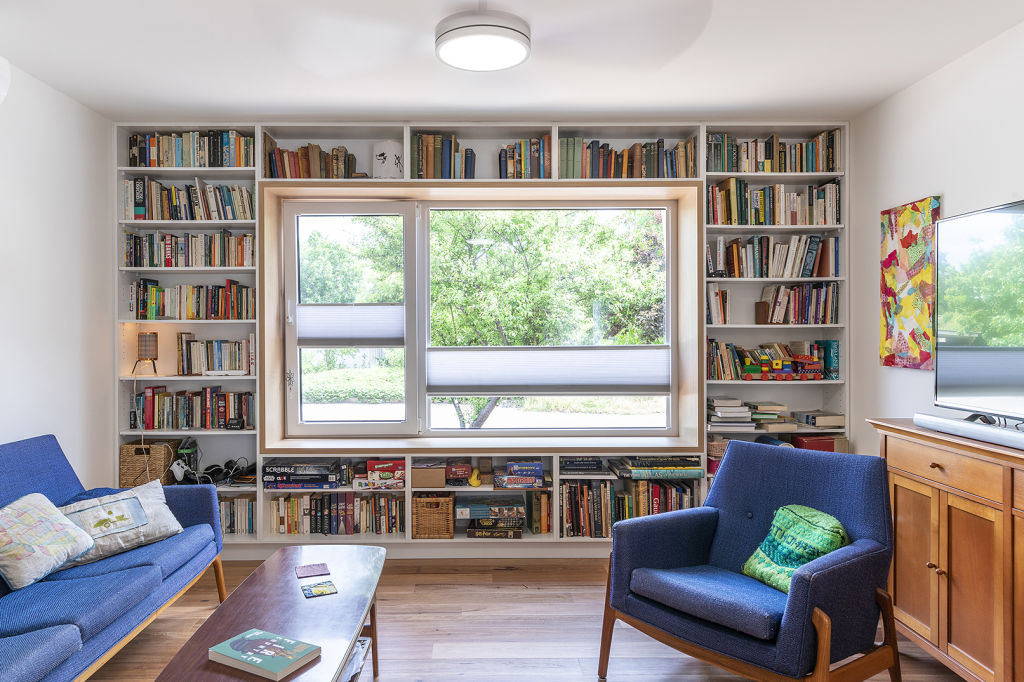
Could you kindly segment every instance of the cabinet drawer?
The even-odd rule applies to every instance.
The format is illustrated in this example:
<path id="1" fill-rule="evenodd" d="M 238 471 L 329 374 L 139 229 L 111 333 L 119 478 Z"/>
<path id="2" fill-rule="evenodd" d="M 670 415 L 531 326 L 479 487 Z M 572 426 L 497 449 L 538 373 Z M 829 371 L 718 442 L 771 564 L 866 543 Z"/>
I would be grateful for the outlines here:
<path id="1" fill-rule="evenodd" d="M 980 496 L 999 503 L 1002 503 L 1002 467 L 996 464 L 960 455 L 923 444 L 887 436 L 885 449 L 887 462 L 889 466 Z"/>

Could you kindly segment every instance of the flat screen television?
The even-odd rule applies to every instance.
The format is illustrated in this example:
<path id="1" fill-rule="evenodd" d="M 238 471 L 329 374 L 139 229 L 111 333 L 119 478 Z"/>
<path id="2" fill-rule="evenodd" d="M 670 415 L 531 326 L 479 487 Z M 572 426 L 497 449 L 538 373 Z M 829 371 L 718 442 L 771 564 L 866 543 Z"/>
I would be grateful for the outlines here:
<path id="1" fill-rule="evenodd" d="M 1024 421 L 1024 200 L 1013 203 L 939 220 L 936 225 L 937 265 L 936 313 L 935 406 Z"/>

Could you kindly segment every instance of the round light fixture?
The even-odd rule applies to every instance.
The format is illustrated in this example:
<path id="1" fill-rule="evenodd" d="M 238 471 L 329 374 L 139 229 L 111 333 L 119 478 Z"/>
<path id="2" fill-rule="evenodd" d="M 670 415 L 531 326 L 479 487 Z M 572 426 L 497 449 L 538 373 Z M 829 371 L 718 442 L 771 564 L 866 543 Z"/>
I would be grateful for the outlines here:
<path id="1" fill-rule="evenodd" d="M 435 35 L 435 47 L 438 58 L 446 64 L 460 69 L 474 71 L 493 71 L 513 67 L 526 60 L 530 52 L 530 35 L 528 23 L 509 13 L 485 10 L 475 10 L 451 15 L 437 24 Z"/>

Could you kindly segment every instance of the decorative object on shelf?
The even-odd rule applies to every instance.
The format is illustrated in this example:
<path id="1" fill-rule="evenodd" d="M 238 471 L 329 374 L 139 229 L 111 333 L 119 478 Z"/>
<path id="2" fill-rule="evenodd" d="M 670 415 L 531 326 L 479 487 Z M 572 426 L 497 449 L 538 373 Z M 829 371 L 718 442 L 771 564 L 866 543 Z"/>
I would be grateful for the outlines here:
<path id="1" fill-rule="evenodd" d="M 395 140 L 384 140 L 372 144 L 372 177 L 380 179 L 401 179 L 404 174 L 402 151 L 402 142 Z"/>
<path id="2" fill-rule="evenodd" d="M 881 212 L 881 274 L 880 365 L 933 370 L 935 341 L 933 326 L 936 274 L 935 223 L 940 215 L 940 197 L 932 196 L 886 210 Z"/>
<path id="3" fill-rule="evenodd" d="M 158 332 L 140 332 L 137 337 L 137 361 L 133 367 L 132 374 L 134 376 L 139 363 L 150 362 L 152 367 L 154 375 L 158 374 L 155 362 L 159 358 L 158 347 Z"/>
<path id="4" fill-rule="evenodd" d="M 435 30 L 435 47 L 438 58 L 443 62 L 456 68 L 472 71 L 495 71 L 517 66 L 528 58 L 531 46 L 529 25 L 520 18 L 508 13 L 486 10 L 481 1 L 479 9 L 457 13 L 447 17 L 438 23 Z"/>

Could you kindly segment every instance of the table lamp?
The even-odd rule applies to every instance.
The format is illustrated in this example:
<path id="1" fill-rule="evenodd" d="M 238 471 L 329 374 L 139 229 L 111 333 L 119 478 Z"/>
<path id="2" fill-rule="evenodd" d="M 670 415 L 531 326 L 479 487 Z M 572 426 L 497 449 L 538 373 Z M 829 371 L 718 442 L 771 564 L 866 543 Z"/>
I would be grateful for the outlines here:
<path id="1" fill-rule="evenodd" d="M 137 367 L 140 362 L 150 362 L 154 373 L 157 374 L 156 364 L 155 363 L 158 358 L 158 332 L 140 332 L 137 337 L 137 355 L 138 359 L 133 367 L 132 374 L 133 376 Z"/>

